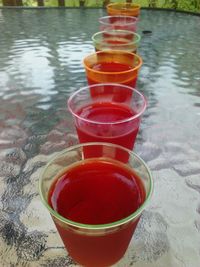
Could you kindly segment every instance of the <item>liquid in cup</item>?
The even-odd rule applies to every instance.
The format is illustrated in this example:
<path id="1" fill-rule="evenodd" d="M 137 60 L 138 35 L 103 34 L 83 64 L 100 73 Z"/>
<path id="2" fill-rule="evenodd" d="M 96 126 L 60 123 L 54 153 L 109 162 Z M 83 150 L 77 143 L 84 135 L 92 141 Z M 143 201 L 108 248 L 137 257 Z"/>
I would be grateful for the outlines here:
<path id="1" fill-rule="evenodd" d="M 100 84 L 84 87 L 72 94 L 68 100 L 68 108 L 73 117 L 80 143 L 91 142 L 107 142 L 120 145 L 132 150 L 138 133 L 142 115 L 146 108 L 146 99 L 142 94 L 135 89 L 124 85 L 108 83 L 109 84 Z M 127 158 L 123 154 L 119 155 L 120 159 L 126 162 Z"/>
<path id="2" fill-rule="evenodd" d="M 103 143 L 89 143 L 71 147 L 58 154 L 46 167 L 40 179 L 39 185 L 40 195 L 44 204 L 50 212 L 59 233 L 67 250 L 73 259 L 78 263 L 87 267 L 100 267 L 112 265 L 121 259 L 126 251 L 139 220 L 141 213 L 150 199 L 152 192 L 152 179 L 150 171 L 143 161 L 133 152 L 119 146 Z M 94 150 L 100 146 L 98 157 L 83 158 L 83 149 L 90 146 Z M 129 154 L 129 161 L 125 164 L 115 159 L 116 150 L 120 150 Z"/>
<path id="3" fill-rule="evenodd" d="M 113 50 L 120 50 L 129 52 L 133 53 L 137 53 L 137 48 L 138 48 L 141 37 L 136 33 L 130 31 L 122 30 L 106 30 L 104 31 L 98 32 L 94 34 L 93 34 L 92 38 L 93 44 L 95 48 L 96 51 Z"/>
<path id="4" fill-rule="evenodd" d="M 125 51 L 117 50 L 107 50 L 105 51 L 100 51 L 89 55 L 84 58 L 83 61 L 84 66 L 89 86 L 90 85 L 101 83 L 116 83 L 126 85 L 135 88 L 140 69 L 142 65 L 142 58 L 137 54 Z"/>
<path id="5" fill-rule="evenodd" d="M 100 31 L 111 30 L 125 30 L 129 31 L 136 32 L 137 28 L 138 19 L 137 17 L 129 16 L 117 15 L 115 16 L 106 16 L 99 18 L 100 27 Z"/>
<path id="6" fill-rule="evenodd" d="M 111 3 L 106 6 L 106 9 L 109 16 L 120 15 L 131 16 L 138 17 L 140 13 L 140 6 L 139 4 L 131 3 Z"/>

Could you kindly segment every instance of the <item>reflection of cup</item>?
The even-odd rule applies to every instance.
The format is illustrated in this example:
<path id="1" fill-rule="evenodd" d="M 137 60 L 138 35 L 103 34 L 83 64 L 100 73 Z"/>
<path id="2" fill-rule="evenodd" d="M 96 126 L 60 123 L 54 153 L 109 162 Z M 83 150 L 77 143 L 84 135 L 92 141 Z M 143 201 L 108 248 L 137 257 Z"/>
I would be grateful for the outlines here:
<path id="1" fill-rule="evenodd" d="M 131 16 L 138 17 L 140 13 L 140 5 L 132 3 L 111 3 L 106 6 L 107 12 L 109 16 L 120 15 Z"/>
<path id="2" fill-rule="evenodd" d="M 115 50 L 108 50 L 104 51 L 100 51 L 89 55 L 84 58 L 83 62 L 85 69 L 88 82 L 89 85 L 100 83 L 107 83 L 107 82 L 123 84 L 128 86 L 135 87 L 139 71 L 142 64 L 142 59 L 139 55 L 125 51 Z"/>
<path id="3" fill-rule="evenodd" d="M 78 263 L 83 266 L 96 267 L 109 266 L 120 260 L 123 256 L 127 249 L 142 212 L 150 200 L 152 193 L 152 177 L 150 172 L 144 161 L 131 151 L 116 145 L 105 143 L 88 143 L 71 147 L 57 154 L 55 158 L 48 163 L 40 177 L 39 186 L 40 195 L 43 203 L 49 211 L 66 248 L 72 258 Z M 102 151 L 98 158 L 83 159 L 83 150 L 89 147 Z M 129 161 L 125 164 L 115 159 L 115 154 L 116 150 L 129 153 Z"/>
<path id="4" fill-rule="evenodd" d="M 99 18 L 100 28 L 101 31 L 108 30 L 126 30 L 136 32 L 138 19 L 137 17 L 118 15 L 114 16 L 106 16 Z"/>
<path id="5" fill-rule="evenodd" d="M 111 50 L 121 50 L 130 52 L 135 53 L 137 52 L 137 48 L 141 39 L 139 34 L 130 31 L 122 30 L 105 30 L 107 31 L 103 31 L 95 33 L 92 37 L 93 43 L 96 51 Z"/>
<path id="6" fill-rule="evenodd" d="M 133 149 L 133 148 L 140 124 L 142 115 L 146 108 L 146 102 L 145 98 L 141 93 L 134 89 L 123 85 L 109 83 L 107 84 L 98 84 L 91 86 L 87 86 L 79 90 L 72 94 L 68 101 L 68 110 L 72 113 L 80 143 L 91 142 L 107 142 L 123 146 L 129 149 Z M 124 157 L 119 155 L 121 160 Z"/>

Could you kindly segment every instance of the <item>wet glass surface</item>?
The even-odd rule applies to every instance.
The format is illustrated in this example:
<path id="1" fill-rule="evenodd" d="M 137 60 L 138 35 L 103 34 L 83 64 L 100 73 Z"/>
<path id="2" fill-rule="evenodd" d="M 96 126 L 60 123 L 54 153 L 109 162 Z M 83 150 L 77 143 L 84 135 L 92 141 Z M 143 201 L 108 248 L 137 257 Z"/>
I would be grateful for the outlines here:
<path id="1" fill-rule="evenodd" d="M 82 62 L 84 56 L 94 51 L 91 39 L 92 34 L 98 31 L 98 18 L 106 14 L 105 10 L 99 9 L 84 10 L 76 9 L 8 10 L 0 8 L 0 160 L 0 244 L 1 266 L 48 266 L 77 266 L 68 256 L 58 235 L 48 213 L 41 203 L 38 193 L 38 177 L 44 166 L 53 154 L 77 142 L 77 138 L 70 115 L 66 108 L 66 101 L 70 94 L 86 84 L 86 80 Z M 136 142 L 135 151 L 146 161 L 153 172 L 155 184 L 154 193 L 151 203 L 143 214 L 132 242 L 125 256 L 117 266 L 154 267 L 198 267 L 200 260 L 200 244 L 199 240 L 200 226 L 200 107 L 200 19 L 196 16 L 166 11 L 158 11 L 142 10 L 138 30 L 142 37 L 139 50 L 144 62 L 140 72 L 137 88 L 147 96 L 148 107 L 143 117 L 139 134 Z"/>

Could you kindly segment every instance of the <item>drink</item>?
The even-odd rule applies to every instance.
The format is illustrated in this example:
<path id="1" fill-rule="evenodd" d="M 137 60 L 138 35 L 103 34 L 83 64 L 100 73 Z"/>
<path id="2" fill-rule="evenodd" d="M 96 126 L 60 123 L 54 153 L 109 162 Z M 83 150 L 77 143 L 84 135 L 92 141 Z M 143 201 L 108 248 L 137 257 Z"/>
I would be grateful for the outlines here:
<path id="1" fill-rule="evenodd" d="M 101 31 L 110 30 L 125 30 L 129 31 L 136 32 L 138 19 L 137 17 L 130 16 L 116 15 L 114 16 L 106 16 L 99 18 L 100 28 Z"/>
<path id="2" fill-rule="evenodd" d="M 88 82 L 89 85 L 93 84 L 104 83 L 116 83 L 125 85 L 129 85 L 135 87 L 140 67 L 141 67 L 142 61 L 141 57 L 136 54 L 131 53 L 126 51 L 118 50 L 106 50 L 104 51 L 100 51 L 87 56 L 84 59 L 84 65 Z"/>
<path id="3" fill-rule="evenodd" d="M 135 89 L 128 86 L 117 84 L 108 83 L 106 84 L 97 84 L 85 87 L 77 91 L 72 95 L 70 97 L 68 101 L 68 107 L 73 116 L 75 125 L 80 143 L 91 142 L 107 142 L 120 145 L 132 150 L 135 142 L 141 120 L 141 116 L 146 108 L 146 102 L 144 96 Z M 99 156 L 99 150 L 92 151 L 88 148 L 84 150 L 85 156 L 88 155 Z M 127 153 L 119 153 L 117 159 L 125 162 L 128 160 Z"/>
<path id="4" fill-rule="evenodd" d="M 138 17 L 140 13 L 140 5 L 133 3 L 111 3 L 106 6 L 106 7 L 108 15 L 111 16 L 119 15 L 130 16 Z"/>
<path id="5" fill-rule="evenodd" d="M 140 121 L 139 117 L 130 123 L 126 125 L 124 123 L 120 123 L 117 125 L 111 126 L 112 123 L 123 121 L 128 119 L 136 115 L 135 112 L 128 107 L 124 105 L 119 104 L 110 102 L 99 102 L 82 107 L 77 113 L 81 117 L 84 119 L 81 123 L 76 126 L 77 131 L 79 139 L 81 143 L 90 142 L 107 142 L 116 144 L 121 145 L 132 150 L 134 145 L 135 140 L 138 132 Z M 98 128 L 93 125 L 93 127 L 87 123 L 88 120 L 93 121 L 99 122 Z"/>
<path id="6" fill-rule="evenodd" d="M 49 193 L 49 205 L 62 216 L 72 221 L 84 224 L 96 225 L 112 223 L 118 221 L 127 217 L 136 211 L 143 203 L 145 199 L 145 190 L 140 178 L 127 166 L 117 161 L 105 158 L 87 159 L 78 163 L 71 167 L 66 169 L 60 176 L 56 178 L 51 187 Z M 84 247 L 79 247 L 77 240 L 77 236 L 72 234 L 68 229 L 62 229 L 58 223 L 56 225 L 61 234 L 62 239 L 72 257 L 79 263 L 85 266 L 108 266 L 114 264 L 118 259 L 122 257 L 128 245 L 131 236 L 138 222 L 138 220 L 119 233 L 113 233 L 107 236 L 98 237 L 84 236 Z M 115 242 L 121 242 L 121 247 L 120 245 L 116 251 Z M 93 246 L 88 249 L 92 242 Z M 71 250 L 71 244 L 73 247 L 72 252 Z"/>
<path id="7" fill-rule="evenodd" d="M 49 211 L 66 248 L 73 259 L 83 266 L 90 267 L 103 267 L 112 265 L 122 258 L 127 249 L 142 212 L 150 198 L 152 193 L 152 179 L 150 171 L 143 161 L 135 154 L 131 151 L 119 146 L 107 143 L 98 143 L 81 144 L 70 147 L 56 155 L 46 166 L 39 180 L 39 187 L 41 199 L 45 206 Z M 118 153 L 127 153 L 129 161 L 125 164 L 115 158 Z M 99 155 L 85 158 L 84 151 L 88 149 L 95 152 L 99 150 Z"/>
<path id="8" fill-rule="evenodd" d="M 131 31 L 121 30 L 108 30 L 104 31 L 95 33 L 92 37 L 93 43 L 96 51 L 113 50 L 120 50 L 129 52 L 134 53 L 136 53 L 140 40 L 140 35 Z"/>
<path id="9" fill-rule="evenodd" d="M 102 62 L 100 63 L 94 64 L 94 65 L 90 67 L 95 71 L 109 73 L 113 73 L 130 71 L 132 68 L 130 65 L 122 63 L 116 62 Z M 131 77 L 127 80 L 123 82 L 123 84 L 128 86 L 135 87 L 137 79 L 137 77 L 133 77 L 135 76 Z M 96 82 L 98 81 L 91 79 L 93 78 L 88 77 L 88 84 L 91 85 L 98 83 Z"/>
<path id="10" fill-rule="evenodd" d="M 128 51 L 132 53 L 137 53 L 137 48 L 135 47 L 130 48 L 130 50 L 129 50 L 125 48 L 130 47 L 129 42 L 127 42 L 127 40 L 123 39 L 125 40 L 115 38 L 115 39 L 113 38 L 111 39 L 107 39 L 105 43 L 103 45 L 99 46 L 98 45 L 95 47 L 95 51 L 97 52 L 100 51 L 114 48 L 115 49 L 123 50 Z"/>

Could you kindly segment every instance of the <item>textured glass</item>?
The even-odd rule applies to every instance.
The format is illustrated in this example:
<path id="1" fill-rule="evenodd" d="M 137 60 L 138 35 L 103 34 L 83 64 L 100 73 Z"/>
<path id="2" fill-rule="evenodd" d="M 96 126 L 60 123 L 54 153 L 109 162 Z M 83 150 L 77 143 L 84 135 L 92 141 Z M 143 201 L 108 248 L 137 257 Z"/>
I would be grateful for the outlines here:
<path id="1" fill-rule="evenodd" d="M 91 37 L 99 28 L 98 18 L 106 15 L 105 10 L 99 9 L 84 10 L 78 9 L 37 9 L 31 10 L 23 9 L 0 9 L 0 158 L 0 265 L 4 267 L 18 266 L 39 267 L 77 267 L 67 255 L 49 214 L 40 201 L 38 190 L 38 179 L 45 165 L 54 154 L 77 142 L 77 138 L 70 115 L 66 108 L 66 101 L 71 93 L 87 84 L 82 59 L 89 53 L 94 52 Z M 127 253 L 117 267 L 167 267 L 198 267 L 200 260 L 200 244 L 199 240 L 200 224 L 200 148 L 199 134 L 200 130 L 200 22 L 199 17 L 175 12 L 142 10 L 138 27 L 138 32 L 141 36 L 139 52 L 144 62 L 140 70 L 137 88 L 148 98 L 148 107 L 144 114 L 134 151 L 143 158 L 152 171 L 155 183 L 153 196 L 150 204 L 144 212 Z"/>

